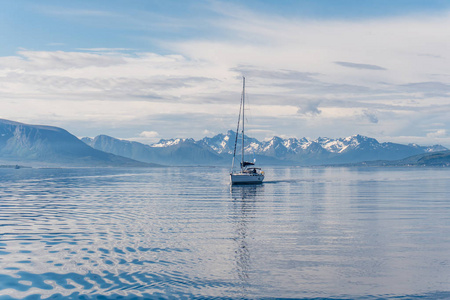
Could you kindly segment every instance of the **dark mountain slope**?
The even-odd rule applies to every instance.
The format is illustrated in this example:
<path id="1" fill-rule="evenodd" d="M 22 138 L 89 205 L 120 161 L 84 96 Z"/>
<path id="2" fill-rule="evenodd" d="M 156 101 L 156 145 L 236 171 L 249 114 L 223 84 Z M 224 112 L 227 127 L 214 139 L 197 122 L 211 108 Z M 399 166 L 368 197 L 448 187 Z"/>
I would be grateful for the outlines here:
<path id="1" fill-rule="evenodd" d="M 57 127 L 35 125 L 31 125 L 0 119 L 0 159 L 4 161 L 17 162 L 35 162 L 60 165 L 77 166 L 151 166 L 134 160 L 93 149 L 65 130 Z"/>

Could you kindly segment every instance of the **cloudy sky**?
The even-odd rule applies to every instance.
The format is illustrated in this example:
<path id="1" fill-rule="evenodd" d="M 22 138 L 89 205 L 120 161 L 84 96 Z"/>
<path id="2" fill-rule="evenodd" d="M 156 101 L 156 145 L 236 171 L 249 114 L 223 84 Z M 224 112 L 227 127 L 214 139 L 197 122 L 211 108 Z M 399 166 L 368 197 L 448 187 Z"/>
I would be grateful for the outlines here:
<path id="1" fill-rule="evenodd" d="M 44 124 L 62 127 L 79 137 L 106 134 L 119 138 L 151 143 L 163 138 L 188 137 L 199 138 L 225 132 L 236 127 L 242 83 L 242 76 L 246 76 L 248 107 L 248 134 L 261 140 L 275 135 L 283 137 L 344 137 L 355 134 L 367 135 L 382 141 L 409 143 L 450 145 L 450 0 L 365 0 L 203 1 L 103 0 L 99 1 L 29 0 L 5 0 L 0 2 L 0 118 L 34 124 Z"/>

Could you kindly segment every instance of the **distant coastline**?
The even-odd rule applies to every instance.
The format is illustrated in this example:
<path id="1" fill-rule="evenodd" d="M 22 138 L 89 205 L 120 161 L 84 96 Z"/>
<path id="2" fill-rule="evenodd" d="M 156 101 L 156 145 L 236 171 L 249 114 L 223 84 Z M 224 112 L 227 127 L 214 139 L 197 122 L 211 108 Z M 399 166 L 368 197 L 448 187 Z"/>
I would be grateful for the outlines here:
<path id="1" fill-rule="evenodd" d="M 17 165 L 0 165 L 0 168 L 18 169 L 27 168 L 33 168 L 29 166 Z"/>

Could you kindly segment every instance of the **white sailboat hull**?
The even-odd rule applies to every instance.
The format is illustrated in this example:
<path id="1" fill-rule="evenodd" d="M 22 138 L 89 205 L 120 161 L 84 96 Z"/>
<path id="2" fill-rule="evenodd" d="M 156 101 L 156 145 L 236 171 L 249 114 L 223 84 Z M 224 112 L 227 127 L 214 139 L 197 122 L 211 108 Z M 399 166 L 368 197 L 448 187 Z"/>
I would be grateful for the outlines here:
<path id="1" fill-rule="evenodd" d="M 258 184 L 262 183 L 264 179 L 264 175 L 262 174 L 252 174 L 240 173 L 236 173 L 234 174 L 230 174 L 231 184 Z"/>

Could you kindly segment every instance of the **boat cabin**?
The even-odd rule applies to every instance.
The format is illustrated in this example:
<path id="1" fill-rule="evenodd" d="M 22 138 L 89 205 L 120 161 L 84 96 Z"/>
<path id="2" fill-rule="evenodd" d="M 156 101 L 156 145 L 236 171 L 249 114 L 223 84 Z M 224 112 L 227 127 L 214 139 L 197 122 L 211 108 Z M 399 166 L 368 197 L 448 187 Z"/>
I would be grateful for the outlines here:
<path id="1" fill-rule="evenodd" d="M 241 172 L 245 173 L 256 174 L 260 174 L 261 172 L 261 168 L 258 168 L 252 167 L 250 168 L 246 168 Z"/>

